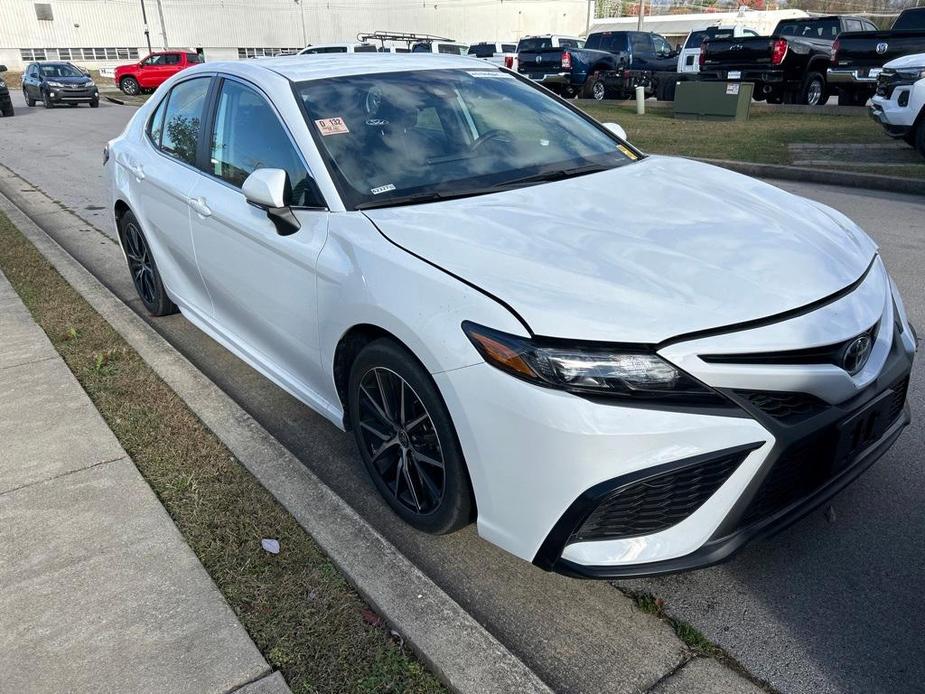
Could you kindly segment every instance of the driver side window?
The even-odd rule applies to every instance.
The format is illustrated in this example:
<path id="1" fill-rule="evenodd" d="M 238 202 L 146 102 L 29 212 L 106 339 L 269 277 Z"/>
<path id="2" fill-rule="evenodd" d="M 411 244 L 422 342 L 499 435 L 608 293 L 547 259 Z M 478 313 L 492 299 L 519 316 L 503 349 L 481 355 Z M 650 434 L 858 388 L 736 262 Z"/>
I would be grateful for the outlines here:
<path id="1" fill-rule="evenodd" d="M 240 189 L 248 175 L 259 168 L 275 168 L 287 171 L 292 193 L 291 204 L 295 206 L 319 207 L 323 205 L 315 191 L 314 183 L 276 113 L 266 100 L 254 90 L 234 80 L 224 79 L 217 105 L 210 152 L 209 173 Z"/>
<path id="2" fill-rule="evenodd" d="M 667 57 L 671 55 L 672 49 L 666 39 L 659 35 L 654 35 L 653 37 L 656 53 L 659 57 Z"/>

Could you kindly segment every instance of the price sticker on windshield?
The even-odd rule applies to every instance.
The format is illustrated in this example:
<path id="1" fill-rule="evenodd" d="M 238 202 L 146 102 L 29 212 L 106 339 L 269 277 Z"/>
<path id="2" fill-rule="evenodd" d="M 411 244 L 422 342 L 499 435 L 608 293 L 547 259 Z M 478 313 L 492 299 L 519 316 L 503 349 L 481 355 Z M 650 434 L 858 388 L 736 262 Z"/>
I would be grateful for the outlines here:
<path id="1" fill-rule="evenodd" d="M 315 124 L 322 136 L 327 136 L 331 135 L 349 133 L 349 130 L 343 119 L 339 117 L 334 118 L 318 119 L 314 121 Z"/>

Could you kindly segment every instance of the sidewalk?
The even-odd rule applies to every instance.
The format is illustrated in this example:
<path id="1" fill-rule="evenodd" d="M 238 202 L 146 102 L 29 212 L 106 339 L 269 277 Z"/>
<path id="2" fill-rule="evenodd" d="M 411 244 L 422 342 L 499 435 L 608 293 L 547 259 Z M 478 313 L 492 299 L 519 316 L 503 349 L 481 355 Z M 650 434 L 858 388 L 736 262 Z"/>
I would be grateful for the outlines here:
<path id="1" fill-rule="evenodd" d="M 274 694 L 290 691 L 280 675 L 272 671 L 164 510 L 72 374 L 0 272 L 0 681 L 5 692 L 240 692 Z"/>

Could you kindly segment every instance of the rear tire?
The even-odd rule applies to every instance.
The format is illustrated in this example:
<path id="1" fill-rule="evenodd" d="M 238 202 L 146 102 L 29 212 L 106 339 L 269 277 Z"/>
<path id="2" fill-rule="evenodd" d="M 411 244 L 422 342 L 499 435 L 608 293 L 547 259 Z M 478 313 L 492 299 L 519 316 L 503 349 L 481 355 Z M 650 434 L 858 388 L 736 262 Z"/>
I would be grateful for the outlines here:
<path id="1" fill-rule="evenodd" d="M 596 72 L 591 74 L 583 87 L 581 95 L 583 99 L 592 99 L 598 101 L 602 101 L 606 99 L 607 95 L 607 90 L 606 85 L 600 73 Z"/>
<path id="2" fill-rule="evenodd" d="M 914 145 L 917 151 L 925 158 L 925 121 L 920 119 L 920 122 L 915 126 Z"/>
<path id="3" fill-rule="evenodd" d="M 128 76 L 122 78 L 119 83 L 119 89 L 129 96 L 137 96 L 142 91 L 138 82 L 134 77 Z"/>
<path id="4" fill-rule="evenodd" d="M 446 534 L 462 528 L 471 521 L 474 505 L 467 469 L 450 415 L 437 388 L 429 374 L 411 353 L 392 339 L 382 338 L 372 342 L 362 349 L 351 367 L 348 389 L 349 418 L 364 465 L 378 491 L 397 515 L 414 528 L 432 534 Z"/>
<path id="5" fill-rule="evenodd" d="M 803 105 L 820 106 L 826 104 L 826 85 L 824 76 L 820 73 L 816 72 L 811 72 L 806 75 L 803 84 L 798 96 L 798 103 Z"/>
<path id="6" fill-rule="evenodd" d="M 146 239 L 136 218 L 132 212 L 126 211 L 119 221 L 119 231 L 133 283 L 139 296 L 147 311 L 153 316 L 165 316 L 175 313 L 178 309 L 166 292 L 154 259 Z"/>
<path id="7" fill-rule="evenodd" d="M 14 116 L 14 108 L 12 104 L 3 107 L 2 112 L 2 117 L 10 117 Z"/>

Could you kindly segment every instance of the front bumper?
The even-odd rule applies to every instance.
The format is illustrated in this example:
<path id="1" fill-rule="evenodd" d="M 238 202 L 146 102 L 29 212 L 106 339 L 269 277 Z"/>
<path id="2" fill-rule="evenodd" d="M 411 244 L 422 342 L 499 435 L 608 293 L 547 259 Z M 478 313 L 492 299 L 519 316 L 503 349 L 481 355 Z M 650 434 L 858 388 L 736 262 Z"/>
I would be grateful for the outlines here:
<path id="1" fill-rule="evenodd" d="M 47 90 L 48 97 L 52 104 L 69 103 L 90 103 L 99 100 L 99 92 L 97 87 L 76 89 L 72 88 L 51 88 Z"/>
<path id="2" fill-rule="evenodd" d="M 914 82 L 882 79 L 879 84 L 869 109 L 870 116 L 884 127 L 888 134 L 894 137 L 900 137 L 906 135 L 915 124 L 922 104 L 925 100 L 922 95 L 925 90 L 925 79 Z"/>
<path id="3" fill-rule="evenodd" d="M 658 353 L 728 397 L 731 406 L 724 411 L 636 406 L 595 401 L 525 383 L 484 364 L 434 375 L 452 416 L 468 464 L 477 502 L 479 534 L 501 547 L 548 570 L 597 578 L 651 575 L 703 567 L 727 559 L 749 541 L 786 526 L 839 491 L 885 452 L 910 420 L 903 389 L 915 351 L 915 340 L 899 300 L 895 309 L 890 280 L 878 259 L 853 291 L 812 312 L 740 332 L 707 336 L 664 346 Z M 854 377 L 835 365 L 787 366 L 708 364 L 698 357 L 703 354 L 754 350 L 756 345 L 792 348 L 795 338 L 811 345 L 828 338 L 847 339 L 876 323 L 879 327 L 868 364 Z M 889 425 L 861 449 L 836 453 L 839 428 L 877 398 L 894 396 Z M 589 528 L 613 527 L 614 517 L 595 513 L 617 491 L 631 488 L 645 512 L 634 517 L 651 531 L 610 536 L 585 532 Z M 780 421 L 780 413 L 768 414 L 746 394 L 803 390 L 822 406 L 804 421 Z M 813 473 L 790 484 L 787 477 L 796 462 L 807 461 Z M 663 476 L 676 471 L 687 475 L 682 484 L 665 485 Z M 724 457 L 721 479 L 703 465 Z M 689 497 L 706 486 L 710 488 L 691 505 Z M 678 514 L 677 498 L 686 503 Z"/>

